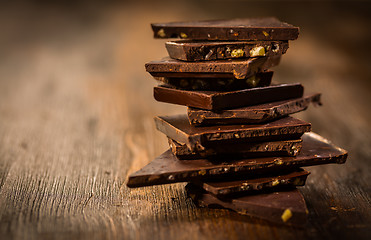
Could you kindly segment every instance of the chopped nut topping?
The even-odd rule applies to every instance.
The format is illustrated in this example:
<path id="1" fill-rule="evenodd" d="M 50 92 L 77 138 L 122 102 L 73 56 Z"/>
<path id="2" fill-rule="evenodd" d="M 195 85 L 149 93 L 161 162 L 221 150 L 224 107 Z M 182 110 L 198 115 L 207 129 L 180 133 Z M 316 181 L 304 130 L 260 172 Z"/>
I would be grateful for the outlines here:
<path id="1" fill-rule="evenodd" d="M 275 43 L 272 48 L 272 51 L 276 53 L 279 51 L 279 44 Z"/>
<path id="2" fill-rule="evenodd" d="M 243 190 L 247 190 L 251 187 L 250 186 L 246 184 L 242 184 L 244 185 L 240 186 L 240 189 Z"/>
<path id="3" fill-rule="evenodd" d="M 290 152 L 292 155 L 296 155 L 298 152 L 298 150 L 296 146 L 297 145 L 293 145 L 290 150 Z"/>
<path id="4" fill-rule="evenodd" d="M 243 49 L 234 49 L 231 53 L 231 57 L 237 57 L 235 58 L 242 57 L 244 56 L 244 52 Z"/>
<path id="5" fill-rule="evenodd" d="M 213 52 L 213 51 L 211 48 L 210 50 L 205 57 L 205 60 L 207 60 L 212 56 Z"/>
<path id="6" fill-rule="evenodd" d="M 292 216 L 292 213 L 290 209 L 286 209 L 281 216 L 281 218 L 283 222 L 287 222 Z"/>
<path id="7" fill-rule="evenodd" d="M 229 192 L 229 190 L 227 189 L 221 189 L 223 190 L 219 190 L 218 193 L 224 195 L 224 194 L 228 194 Z"/>
<path id="8" fill-rule="evenodd" d="M 274 160 L 274 163 L 278 165 L 282 165 L 283 163 L 284 162 L 280 159 L 278 158 Z"/>
<path id="9" fill-rule="evenodd" d="M 265 48 L 261 46 L 259 46 L 252 48 L 250 51 L 250 57 L 265 56 Z"/>
<path id="10" fill-rule="evenodd" d="M 278 185 L 278 184 L 281 182 L 277 179 L 273 181 L 272 184 L 273 187 Z"/>
<path id="11" fill-rule="evenodd" d="M 162 37 L 160 38 L 165 38 L 166 36 L 164 29 L 160 29 L 157 33 L 157 36 Z"/>

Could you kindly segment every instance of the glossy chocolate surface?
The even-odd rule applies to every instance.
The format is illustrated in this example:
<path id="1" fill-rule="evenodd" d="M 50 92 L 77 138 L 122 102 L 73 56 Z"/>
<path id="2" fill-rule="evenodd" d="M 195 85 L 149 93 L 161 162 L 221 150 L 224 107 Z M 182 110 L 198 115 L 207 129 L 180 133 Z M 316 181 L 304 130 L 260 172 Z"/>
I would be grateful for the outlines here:
<path id="1" fill-rule="evenodd" d="M 199 150 L 192 151 L 188 148 L 186 144 L 180 143 L 176 141 L 169 138 L 168 140 L 171 149 L 174 155 L 175 155 L 180 159 L 187 159 L 212 158 L 227 159 L 232 157 L 241 158 L 255 157 L 278 156 L 296 156 L 300 151 L 302 147 L 302 140 L 300 139 L 293 140 L 273 141 L 256 142 L 236 143 L 229 144 L 225 143 L 219 144 L 215 144 L 215 146 L 209 146 L 203 150 Z"/>
<path id="2" fill-rule="evenodd" d="M 204 182 L 199 181 L 194 183 L 208 192 L 216 196 L 224 196 L 233 194 L 252 193 L 259 193 L 256 191 L 262 191 L 268 189 L 276 188 L 284 186 L 302 186 L 306 183 L 307 176 L 311 173 L 303 169 L 299 169 L 294 171 L 288 172 L 283 172 L 275 173 L 255 178 L 233 181 L 226 181 Z"/>
<path id="3" fill-rule="evenodd" d="M 287 23 L 279 21 L 278 18 L 270 17 L 268 18 L 251 18 L 239 19 L 221 20 L 199 21 L 180 22 L 156 23 L 151 24 L 155 39 L 156 38 L 178 38 L 200 40 L 294 40 L 298 38 L 299 32 L 299 28 Z"/>
<path id="4" fill-rule="evenodd" d="M 246 79 L 271 67 L 278 65 L 280 61 L 280 55 L 276 56 L 268 57 L 260 57 L 244 59 L 218 60 L 214 61 L 192 62 L 186 62 L 166 57 L 158 61 L 152 61 L 145 64 L 146 71 L 155 77 L 193 78 L 223 78 Z"/>
<path id="5" fill-rule="evenodd" d="M 161 116 L 155 117 L 156 128 L 170 138 L 174 140 L 187 145 L 190 150 L 195 151 L 195 150 L 200 151 L 207 149 L 208 146 L 214 146 L 217 144 L 222 144 L 227 143 L 231 144 L 236 143 L 266 141 L 274 141 L 292 139 L 298 139 L 302 134 L 311 130 L 311 126 L 310 123 L 291 117 L 282 118 L 275 121 L 263 124 L 235 125 L 209 126 L 199 127 L 195 127 L 190 124 L 186 115 L 174 115 L 172 116 Z"/>
<path id="6" fill-rule="evenodd" d="M 266 71 L 264 72 L 260 72 L 253 76 L 246 79 L 232 79 L 222 78 L 174 78 L 158 77 L 154 78 L 168 87 L 180 89 L 185 90 L 208 91 L 230 91 L 246 89 L 269 86 L 271 83 L 273 72 L 271 71 Z"/>
<path id="7" fill-rule="evenodd" d="M 255 88 L 225 92 L 209 91 L 192 91 L 176 89 L 163 86 L 154 87 L 154 97 L 157 101 L 197 108 L 201 109 L 217 111 L 227 109 L 231 109 L 278 101 L 295 98 L 301 98 L 303 95 L 304 89 L 301 84 L 296 83 L 294 84 L 281 84 Z"/>
<path id="8" fill-rule="evenodd" d="M 261 56 L 273 56 L 285 54 L 289 46 L 287 41 L 256 41 L 252 42 L 240 41 L 232 41 L 228 42 L 220 41 L 195 41 L 180 40 L 176 41 L 170 41 L 165 44 L 168 53 L 171 58 L 186 61 L 200 61 L 217 60 L 228 59 L 245 58 Z"/>
<path id="9" fill-rule="evenodd" d="M 196 126 L 207 125 L 239 124 L 256 123 L 261 123 L 275 120 L 284 116 L 305 110 L 306 110 L 311 103 L 314 105 L 321 105 L 321 93 L 312 93 L 310 94 L 306 94 L 301 98 L 291 99 L 267 103 L 246 107 L 228 110 L 212 111 L 189 107 L 188 110 L 188 117 L 191 124 Z"/>
<path id="10" fill-rule="evenodd" d="M 249 176 L 253 177 L 271 172 L 284 171 L 300 167 L 324 164 L 335 163 L 341 164 L 345 162 L 348 154 L 345 150 L 338 147 L 322 137 L 314 133 L 308 133 L 303 135 L 303 147 L 300 153 L 295 157 L 273 157 L 240 159 L 231 159 L 223 161 L 214 161 L 205 159 L 193 160 L 180 160 L 169 150 L 165 152 L 150 163 L 138 171 L 131 174 L 126 185 L 129 187 L 138 187 L 178 182 L 195 181 L 209 181 L 224 180 L 222 181 L 232 180 L 237 177 L 242 176 L 245 178 Z"/>
<path id="11" fill-rule="evenodd" d="M 220 199 L 209 193 L 204 192 L 192 184 L 186 185 L 187 195 L 192 198 L 198 207 L 220 208 L 224 208 L 232 210 L 240 214 L 260 218 L 272 222 L 291 225 L 296 225 L 300 226 L 306 224 L 308 210 L 304 198 L 298 189 L 288 189 L 279 191 L 242 196 L 243 197 L 227 198 Z"/>

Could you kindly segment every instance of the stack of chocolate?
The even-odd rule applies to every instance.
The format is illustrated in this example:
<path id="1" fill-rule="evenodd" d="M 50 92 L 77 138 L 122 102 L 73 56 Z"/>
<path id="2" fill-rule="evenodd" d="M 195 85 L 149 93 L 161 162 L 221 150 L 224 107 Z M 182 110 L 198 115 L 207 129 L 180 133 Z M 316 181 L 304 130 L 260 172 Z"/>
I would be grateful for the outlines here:
<path id="1" fill-rule="evenodd" d="M 320 104 L 320 93 L 305 94 L 302 84 L 280 84 L 271 82 L 273 72 L 268 69 L 278 64 L 281 56 L 288 48 L 288 41 L 297 39 L 299 32 L 298 28 L 273 18 L 240 19 L 220 21 L 183 22 L 159 24 L 152 24 L 155 38 L 184 38 L 166 43 L 169 57 L 146 64 L 146 70 L 156 79 L 162 83 L 154 89 L 154 96 L 157 101 L 188 106 L 188 114 L 171 116 L 160 116 L 155 118 L 156 128 L 167 136 L 171 148 L 140 170 L 130 175 L 127 185 L 131 187 L 137 187 L 180 182 L 189 182 L 185 189 L 197 205 L 209 207 L 216 206 L 233 210 L 239 213 L 261 218 L 276 222 L 285 222 L 291 224 L 300 224 L 306 220 L 307 208 L 303 197 L 296 187 L 303 186 L 309 173 L 300 167 L 331 163 L 344 163 L 348 152 L 333 145 L 327 140 L 311 132 L 311 124 L 288 115 L 306 109 L 310 103 Z"/>

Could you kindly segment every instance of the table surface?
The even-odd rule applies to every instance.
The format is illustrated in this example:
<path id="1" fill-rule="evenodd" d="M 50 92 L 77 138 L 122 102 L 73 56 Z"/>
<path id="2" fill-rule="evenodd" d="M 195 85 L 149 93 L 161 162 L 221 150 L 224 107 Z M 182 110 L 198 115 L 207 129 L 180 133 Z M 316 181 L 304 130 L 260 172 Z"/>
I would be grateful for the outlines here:
<path id="1" fill-rule="evenodd" d="M 313 130 L 349 151 L 348 162 L 343 165 L 326 165 L 307 168 L 311 173 L 305 186 L 300 188 L 306 200 L 309 211 L 308 224 L 303 228 L 276 225 L 226 210 L 197 208 L 185 194 L 185 183 L 130 189 L 126 187 L 127 176 L 145 165 L 168 148 L 165 136 L 155 130 L 153 117 L 157 115 L 185 113 L 184 107 L 155 102 L 151 90 L 156 83 L 144 69 L 144 63 L 166 55 L 164 41 L 152 39 L 149 23 L 185 19 L 226 17 L 216 3 L 214 12 L 205 10 L 206 1 L 197 5 L 161 5 L 153 8 L 147 5 L 126 5 L 118 7 L 92 8 L 82 10 L 82 6 L 67 10 L 48 6 L 9 7 L 0 11 L 0 26 L 2 33 L 0 41 L 0 239 L 248 239 L 368 239 L 371 235 L 370 187 L 371 179 L 369 160 L 371 156 L 370 105 L 370 60 L 363 51 L 351 47 L 366 43 L 364 50 L 369 51 L 369 19 L 362 19 L 362 7 L 356 6 L 348 12 L 345 8 L 333 10 L 332 5 L 324 5 L 322 21 L 328 10 L 336 19 L 317 29 L 306 17 L 290 14 L 290 9 L 278 16 L 302 27 L 299 39 L 290 44 L 290 48 L 275 71 L 274 80 L 281 82 L 301 82 L 308 91 L 323 93 L 323 106 L 309 109 L 295 116 L 312 123 Z M 345 37 L 336 41 L 326 32 L 328 28 Z M 275 12 L 265 11 L 259 4 L 254 8 L 272 16 Z M 341 20 L 345 15 L 351 24 Z M 237 16 L 244 16 L 240 9 Z M 298 8 L 306 11 L 300 4 Z"/>

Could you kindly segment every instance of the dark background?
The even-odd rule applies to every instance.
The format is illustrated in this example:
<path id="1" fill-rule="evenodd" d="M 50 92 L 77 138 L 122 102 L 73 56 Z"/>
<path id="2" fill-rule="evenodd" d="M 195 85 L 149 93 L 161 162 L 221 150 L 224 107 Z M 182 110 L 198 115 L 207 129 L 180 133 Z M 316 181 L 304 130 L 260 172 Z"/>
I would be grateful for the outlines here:
<path id="1" fill-rule="evenodd" d="M 366 1 L 131 1 L 121 2 L 75 1 L 51 2 L 45 1 L 23 2 L 5 1 L 0 4 L 0 234 L 6 238 L 146 238 L 185 238 L 252 238 L 367 238 L 370 234 L 370 215 L 371 101 L 371 48 L 371 3 Z M 274 80 L 281 82 L 302 82 L 307 92 L 323 92 L 323 107 L 312 107 L 296 116 L 312 123 L 313 130 L 350 152 L 346 165 L 332 165 L 307 168 L 312 172 L 306 186 L 302 188 L 310 213 L 307 229 L 296 229 L 272 225 L 224 210 L 197 209 L 184 195 L 184 183 L 129 190 L 125 185 L 127 175 L 139 169 L 167 148 L 166 138 L 155 130 L 152 118 L 157 115 L 185 113 L 186 108 L 157 102 L 152 98 L 152 88 L 157 84 L 144 69 L 144 63 L 167 55 L 163 40 L 153 40 L 149 23 L 172 21 L 272 16 L 300 27 L 301 31 L 298 40 L 290 42 L 290 47 L 275 70 Z"/>

